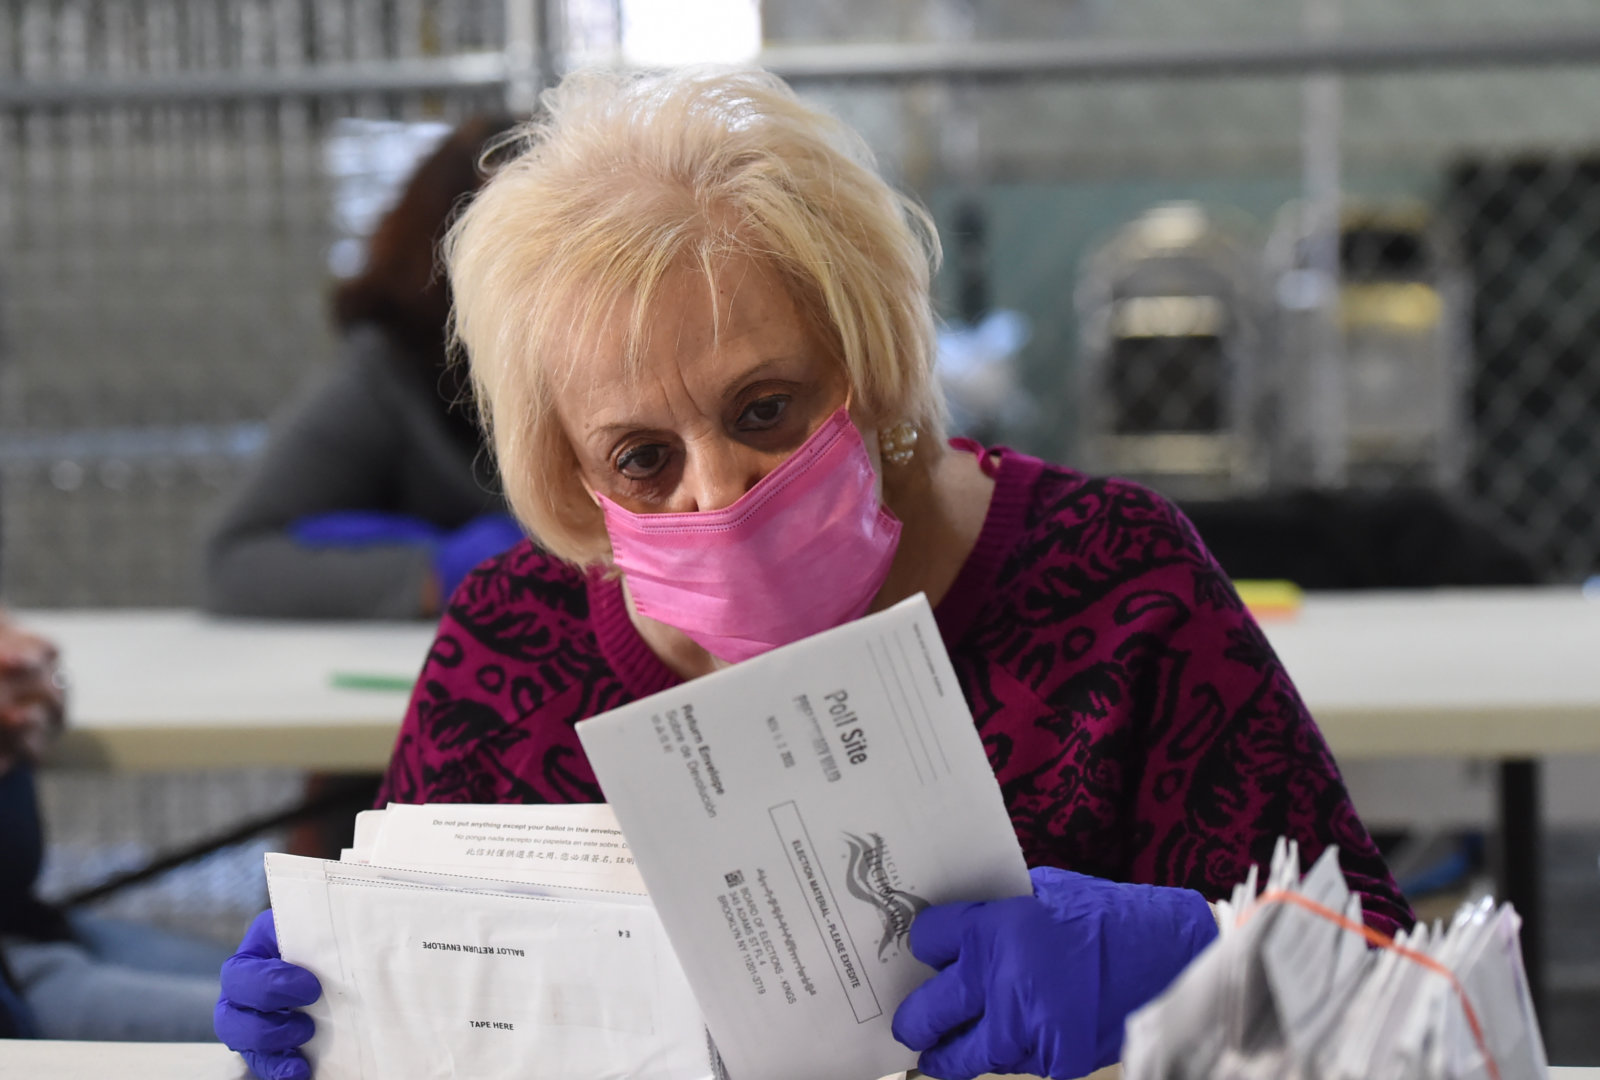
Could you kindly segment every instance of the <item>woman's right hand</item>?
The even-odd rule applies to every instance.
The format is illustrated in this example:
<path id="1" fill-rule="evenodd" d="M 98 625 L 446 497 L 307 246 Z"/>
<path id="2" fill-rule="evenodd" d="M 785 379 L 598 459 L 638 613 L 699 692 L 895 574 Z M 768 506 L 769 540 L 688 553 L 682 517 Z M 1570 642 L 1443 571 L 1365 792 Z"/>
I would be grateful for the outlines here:
<path id="1" fill-rule="evenodd" d="M 313 1036 L 314 1022 L 298 1008 L 314 1003 L 321 995 L 321 986 L 313 972 L 281 960 L 272 913 L 269 909 L 257 916 L 246 932 L 237 952 L 221 967 L 221 994 L 214 1013 L 214 1029 L 221 1042 L 240 1053 L 259 1080 L 310 1080 L 310 1065 L 298 1048 Z"/>

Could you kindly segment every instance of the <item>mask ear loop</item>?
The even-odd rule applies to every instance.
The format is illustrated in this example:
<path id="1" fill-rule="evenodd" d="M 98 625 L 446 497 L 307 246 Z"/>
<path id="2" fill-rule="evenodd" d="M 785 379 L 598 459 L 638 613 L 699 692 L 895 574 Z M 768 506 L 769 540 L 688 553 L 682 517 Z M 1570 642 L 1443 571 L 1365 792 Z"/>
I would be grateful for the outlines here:
<path id="1" fill-rule="evenodd" d="M 1371 945 L 1391 951 L 1446 979 L 1457 993 L 1470 1030 L 1491 1080 L 1501 1080 L 1501 1073 L 1489 1050 L 1482 1026 L 1464 986 L 1448 967 L 1426 954 L 1396 943 L 1393 938 L 1345 916 L 1298 893 L 1285 890 L 1268 890 L 1260 895 L 1255 903 L 1241 913 L 1237 925 L 1242 926 L 1260 909 L 1271 904 L 1291 904 L 1333 923 L 1342 929 L 1360 935 Z"/>
<path id="2" fill-rule="evenodd" d="M 875 490 L 880 508 L 884 508 L 884 484 L 885 464 L 904 464 L 903 460 L 891 462 L 883 447 L 883 437 L 881 429 L 873 433 L 876 438 L 879 462 L 874 468 L 875 478 Z M 853 404 L 854 388 L 853 382 L 847 386 L 846 399 L 843 406 L 847 420 L 852 426 L 856 426 L 851 410 Z M 865 435 L 861 435 L 862 441 L 865 446 Z M 858 425 L 857 432 L 861 434 Z"/>

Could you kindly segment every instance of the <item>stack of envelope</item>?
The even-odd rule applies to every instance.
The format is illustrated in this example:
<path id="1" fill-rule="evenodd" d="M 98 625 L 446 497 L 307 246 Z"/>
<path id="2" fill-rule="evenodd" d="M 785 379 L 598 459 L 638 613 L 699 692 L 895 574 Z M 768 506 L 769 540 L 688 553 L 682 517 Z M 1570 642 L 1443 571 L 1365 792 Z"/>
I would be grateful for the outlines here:
<path id="1" fill-rule="evenodd" d="M 360 815 L 353 846 L 339 862 L 268 855 L 267 874 L 282 955 L 322 979 L 316 1035 L 307 1048 L 319 1080 L 538 1077 L 542 1080 L 707 1080 L 729 1067 L 737 1080 L 863 1080 L 908 1069 L 918 1056 L 893 1038 L 892 1017 L 901 1000 L 932 973 L 908 948 L 911 922 L 928 905 L 1029 895 L 1032 882 L 999 788 L 925 596 L 901 604 L 581 722 L 576 730 L 611 806 L 400 806 Z"/>
<path id="2" fill-rule="evenodd" d="M 547 1080 L 650 1077 L 662 1080 L 722 1080 L 720 1063 L 692 994 L 608 805 L 576 806 L 395 806 L 359 816 L 355 844 L 338 862 L 270 853 L 265 862 L 282 956 L 315 972 L 324 996 L 307 1011 L 316 1022 L 316 1035 L 305 1048 L 318 1080 L 406 1080 L 413 1077 L 540 1078 Z"/>
<path id="3" fill-rule="evenodd" d="M 1297 846 L 1280 840 L 1262 890 L 1255 869 L 1218 908 L 1220 936 L 1163 995 L 1128 1019 L 1124 1051 L 1127 1080 L 1245 1080 L 1285 1077 L 1311 1080 L 1517 1080 L 1547 1076 L 1547 1063 L 1519 950 L 1520 921 L 1512 907 L 1487 900 L 1463 906 L 1449 925 L 1420 925 L 1385 945 L 1362 931 L 1359 898 L 1349 893 L 1331 847 L 1301 879 Z"/>

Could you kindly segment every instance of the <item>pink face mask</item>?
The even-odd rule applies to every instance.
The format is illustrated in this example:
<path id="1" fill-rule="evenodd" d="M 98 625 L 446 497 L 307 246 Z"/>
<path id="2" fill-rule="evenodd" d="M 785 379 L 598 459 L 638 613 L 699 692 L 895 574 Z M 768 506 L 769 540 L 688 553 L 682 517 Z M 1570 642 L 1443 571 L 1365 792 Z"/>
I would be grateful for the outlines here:
<path id="1" fill-rule="evenodd" d="M 731 506 L 719 510 L 683 513 L 636 514 L 599 495 L 616 565 L 622 569 L 638 612 L 678 629 L 719 659 L 737 662 L 864 615 L 887 575 L 902 526 L 878 501 L 875 472 L 846 406 L 833 413 L 792 455 Z"/>

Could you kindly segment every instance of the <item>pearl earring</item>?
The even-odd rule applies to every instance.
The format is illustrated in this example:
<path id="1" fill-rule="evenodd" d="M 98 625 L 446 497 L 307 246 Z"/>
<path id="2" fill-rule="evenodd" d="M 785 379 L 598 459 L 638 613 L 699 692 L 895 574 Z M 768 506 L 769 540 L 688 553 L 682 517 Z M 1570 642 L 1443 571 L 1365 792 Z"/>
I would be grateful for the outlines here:
<path id="1" fill-rule="evenodd" d="M 880 452 L 885 461 L 896 466 L 903 466 L 910 462 L 914 456 L 919 434 L 917 428 L 909 423 L 903 422 L 886 429 L 881 429 L 878 433 Z"/>

